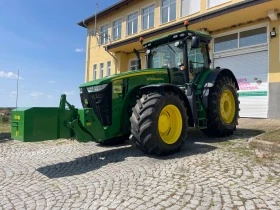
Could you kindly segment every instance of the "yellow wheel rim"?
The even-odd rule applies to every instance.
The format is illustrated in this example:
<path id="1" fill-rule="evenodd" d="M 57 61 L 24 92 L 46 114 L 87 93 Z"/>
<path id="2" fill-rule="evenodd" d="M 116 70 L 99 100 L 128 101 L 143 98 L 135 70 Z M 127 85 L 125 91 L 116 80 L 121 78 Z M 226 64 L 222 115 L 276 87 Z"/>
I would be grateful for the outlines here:
<path id="1" fill-rule="evenodd" d="M 158 125 L 158 129 L 161 139 L 167 144 L 174 144 L 179 138 L 182 131 L 182 118 L 181 114 L 179 110 L 176 106 L 172 105 L 166 105 L 162 110 L 159 116 Z"/>
<path id="2" fill-rule="evenodd" d="M 228 124 L 232 123 L 234 119 L 236 110 L 235 99 L 233 93 L 229 90 L 224 90 L 221 96 L 220 105 L 220 113 L 223 121 Z"/>

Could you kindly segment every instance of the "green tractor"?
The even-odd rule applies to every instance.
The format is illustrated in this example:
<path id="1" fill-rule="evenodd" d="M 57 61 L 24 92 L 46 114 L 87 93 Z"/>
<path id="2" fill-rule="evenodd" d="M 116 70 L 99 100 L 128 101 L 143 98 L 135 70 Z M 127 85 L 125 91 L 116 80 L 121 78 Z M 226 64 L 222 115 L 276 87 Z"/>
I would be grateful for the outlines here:
<path id="1" fill-rule="evenodd" d="M 209 44 L 211 36 L 203 33 L 189 30 L 186 25 L 186 30 L 167 35 L 144 43 L 142 53 L 146 53 L 146 69 L 141 69 L 140 51 L 134 50 L 138 59 L 138 70 L 125 72 L 89 82 L 80 86 L 80 93 L 83 109 L 77 109 L 66 101 L 66 96 L 62 95 L 59 108 L 35 108 L 14 110 L 12 116 L 12 138 L 24 141 L 35 141 L 62 138 L 75 138 L 82 142 L 93 141 L 103 144 L 115 144 L 130 139 L 145 153 L 157 155 L 169 154 L 179 150 L 186 140 L 188 127 L 194 127 L 199 129 L 209 136 L 223 137 L 232 135 L 238 123 L 239 104 L 237 90 L 239 89 L 237 81 L 233 73 L 228 69 L 218 68 L 210 70 Z"/>

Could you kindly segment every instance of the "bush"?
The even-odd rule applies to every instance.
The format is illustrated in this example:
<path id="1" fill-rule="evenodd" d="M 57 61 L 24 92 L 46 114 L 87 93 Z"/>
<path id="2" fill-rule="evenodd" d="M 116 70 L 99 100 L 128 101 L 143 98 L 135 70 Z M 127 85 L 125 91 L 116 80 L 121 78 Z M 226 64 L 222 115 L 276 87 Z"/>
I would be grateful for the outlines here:
<path id="1" fill-rule="evenodd" d="M 8 116 L 2 116 L 1 121 L 3 123 L 9 123 L 10 119 Z"/>

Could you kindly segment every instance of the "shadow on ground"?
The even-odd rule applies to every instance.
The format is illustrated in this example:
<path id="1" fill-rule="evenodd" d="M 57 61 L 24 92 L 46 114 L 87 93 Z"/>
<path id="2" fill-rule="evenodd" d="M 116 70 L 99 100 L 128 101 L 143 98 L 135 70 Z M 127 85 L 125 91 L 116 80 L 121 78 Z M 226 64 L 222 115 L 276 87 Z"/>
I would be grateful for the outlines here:
<path id="1" fill-rule="evenodd" d="M 108 164 L 113 163 L 124 161 L 128 157 L 136 157 L 147 156 L 150 158 L 154 158 L 163 160 L 184 157 L 199 154 L 203 154 L 215 150 L 217 147 L 211 145 L 205 144 L 205 142 L 209 143 L 222 142 L 232 140 L 241 139 L 247 140 L 247 139 L 258 135 L 266 131 L 240 128 L 235 131 L 233 135 L 228 137 L 222 138 L 212 138 L 205 136 L 202 132 L 198 130 L 190 129 L 186 143 L 180 152 L 167 156 L 158 157 L 145 155 L 137 148 L 129 142 L 124 145 L 122 145 L 118 148 L 112 148 L 112 149 L 82 157 L 77 158 L 72 161 L 59 163 L 57 164 L 45 166 L 36 170 L 49 178 L 57 178 L 78 175 L 92 171 L 96 170 Z"/>
<path id="2" fill-rule="evenodd" d="M 45 166 L 37 169 L 37 171 L 50 178 L 57 178 L 78 175 L 92 171 L 96 170 L 111 163 L 115 163 L 123 161 L 128 157 L 138 157 L 147 156 L 150 158 L 163 159 L 161 160 L 170 159 L 184 157 L 193 155 L 206 153 L 216 149 L 216 147 L 210 145 L 202 144 L 198 144 L 191 142 L 187 142 L 184 146 L 180 152 L 168 156 L 164 156 L 160 157 L 149 156 L 143 153 L 137 148 L 133 145 L 129 143 L 126 144 L 125 147 L 116 148 L 102 152 L 92 154 L 88 156 L 80 157 L 72 161 L 59 163 L 57 164 Z M 141 162 L 138 163 L 141 164 Z"/>
<path id="3" fill-rule="evenodd" d="M 10 140 L 11 140 L 11 133 L 0 133 L 0 143 L 3 142 Z"/>

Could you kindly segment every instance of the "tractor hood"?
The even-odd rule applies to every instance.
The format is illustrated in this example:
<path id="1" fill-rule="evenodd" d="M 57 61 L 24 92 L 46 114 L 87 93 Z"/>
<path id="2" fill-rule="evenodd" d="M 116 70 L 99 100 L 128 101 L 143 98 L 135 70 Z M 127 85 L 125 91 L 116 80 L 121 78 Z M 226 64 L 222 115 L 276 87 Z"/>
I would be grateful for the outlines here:
<path id="1" fill-rule="evenodd" d="M 100 85 L 109 83 L 115 80 L 132 77 L 141 76 L 145 75 L 149 76 L 163 74 L 168 74 L 167 69 L 163 68 L 159 68 L 157 69 L 147 69 L 130 71 L 124 72 L 117 74 L 109 76 L 99 79 L 88 82 L 81 85 L 80 84 L 80 88 L 92 86 Z"/>

